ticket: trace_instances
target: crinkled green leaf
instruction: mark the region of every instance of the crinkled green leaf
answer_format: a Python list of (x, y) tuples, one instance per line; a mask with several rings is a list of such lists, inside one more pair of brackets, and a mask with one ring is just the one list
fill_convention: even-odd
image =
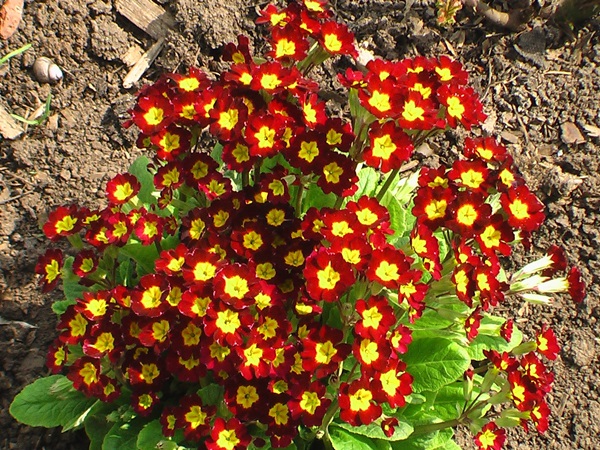
[(432, 433), (409, 437), (408, 440), (392, 442), (392, 450), (450, 450), (455, 447), (448, 446), (448, 442), (452, 442), (453, 430), (451, 429), (444, 429), (446, 430), (437, 431)]
[(118, 422), (113, 425), (105, 436), (102, 446), (102, 450), (147, 450), (145, 449), (138, 449), (137, 442), (138, 436), (146, 420), (142, 418), (137, 418), (128, 422)]
[(485, 359), (483, 352), (485, 350), (494, 349), (500, 352), (509, 351), (513, 348), (521, 343), (523, 336), (521, 331), (516, 326), (513, 330), (510, 342), (507, 342), (500, 334), (500, 327), (505, 322), (504, 318), (492, 316), (486, 314), (482, 320), (477, 337), (471, 341), (467, 351), (472, 359), (479, 361)]
[(352, 198), (355, 200), (357, 200), (363, 196), (372, 196), (375, 192), (378, 185), (379, 185), (380, 179), (379, 173), (373, 168), (369, 167), (364, 167), (359, 170), (358, 175), (358, 187)]
[(137, 448), (141, 450), (153, 450), (157, 449), (164, 450), (175, 450), (179, 445), (175, 442), (168, 439), (162, 435), (162, 426), (159, 420), (154, 420), (144, 425), (144, 426), (138, 435), (137, 440)]
[(137, 263), (138, 269), (137, 271), (139, 276), (150, 273), (153, 273), (154, 269), (154, 264), (159, 255), (157, 248), (153, 245), (142, 245), (141, 243), (133, 242), (123, 246), (120, 250), (120, 254), (129, 257)]
[(98, 400), (94, 398), (89, 398), (73, 388), (72, 382), (62, 375), (54, 375), (38, 379), (23, 389), (14, 399), (9, 410), (10, 414), (21, 423), (32, 426), (41, 426), (49, 428), (60, 426), (69, 429), (78, 427), (91, 408)]
[(413, 392), (418, 393), (425, 391), (434, 391), (459, 379), (470, 364), (471, 360), (467, 351), (458, 344), (448, 339), (432, 337), (428, 338), (417, 338), (413, 340), (403, 358), (407, 365), (407, 371), (414, 377), (413, 386)]
[(372, 439), (371, 439), (366, 436), (352, 433), (344, 429), (334, 425), (329, 427), (329, 436), (334, 450), (372, 450), (375, 448), (375, 444)]
[(76, 303), (76, 301), (75, 300), (71, 300), (65, 299), (66, 300), (61, 300), (53, 302), (51, 306), (51, 307), (53, 311), (57, 316), (61, 316), (65, 312), (68, 307)]
[(333, 207), (336, 201), (336, 195), (332, 193), (325, 194), (319, 186), (314, 183), (311, 183), (310, 187), (305, 191), (303, 200), (302, 201), (302, 208), (304, 213), (311, 207), (315, 207), (319, 209), (323, 207)]
[(61, 276), (63, 285), (63, 290), (66, 299), (74, 303), (77, 298), (82, 298), (84, 291), (89, 290), (89, 287), (87, 288), (79, 283), (80, 277), (74, 274), (72, 268), (74, 257), (70, 256), (65, 259), (62, 269), (61, 273), (62, 272)]
[(382, 429), (380, 424), (374, 423), (367, 425), (353, 426), (345, 422), (334, 422), (335, 426), (342, 428), (354, 434), (357, 434), (376, 439), (382, 439), (391, 441), (404, 440), (413, 432), (413, 427), (408, 423), (402, 421), (395, 427), (393, 436), (387, 437)]
[(156, 203), (156, 198), (152, 195), (155, 189), (154, 182), (154, 177), (148, 169), (148, 164), (151, 162), (147, 156), (141, 155), (131, 165), (128, 170), (129, 173), (135, 176), (140, 183), (140, 190), (137, 195), (137, 196), (142, 203), (148, 205)]

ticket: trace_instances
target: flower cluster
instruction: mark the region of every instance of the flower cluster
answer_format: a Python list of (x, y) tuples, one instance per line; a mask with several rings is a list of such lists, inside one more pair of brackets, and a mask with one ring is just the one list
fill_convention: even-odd
[[(58, 336), (46, 361), (54, 373), (65, 371), (74, 388), (108, 403), (126, 395), (136, 416), (158, 417), (166, 438), (183, 429), (184, 439), (212, 449), (237, 449), (269, 440), (272, 447), (288, 447), (303, 429), (318, 437), (335, 417), (353, 426), (377, 424), (385, 435), (393, 436), (400, 412), (412, 395), (415, 378), (404, 358), (425, 309), (439, 310), (450, 297), (458, 300), (454, 323), (468, 343), (476, 339), (483, 317), (510, 294), (528, 296), (569, 289), (578, 300), (584, 295), (577, 268), (559, 280), (560, 289), (550, 277), (567, 266), (557, 250), (541, 265), (508, 279), (499, 262), (517, 242), (527, 243), (544, 218), (543, 205), (526, 186), (505, 147), (492, 138), (466, 139), (461, 158), (448, 167), (424, 168), (417, 172), (405, 203), (397, 203), (398, 177), (416, 147), (430, 136), (461, 125), (470, 130), (486, 116), (461, 64), (446, 57), (370, 61), (364, 71), (347, 69), (338, 79), (349, 92), (353, 121), (331, 115), (319, 95), (319, 85), (307, 75), (314, 66), (335, 55), (357, 56), (353, 35), (346, 26), (334, 21), (325, 1), (305, 1), (263, 10), (258, 21), (270, 26), (271, 48), (263, 59), (253, 57), (246, 37), (224, 48), (223, 59), (231, 64), (216, 80), (195, 67), (186, 74), (170, 74), (141, 90), (129, 121), (141, 130), (137, 145), (153, 153), (152, 160), (112, 179), (106, 186), (107, 207), (99, 211), (64, 205), (51, 213), (43, 231), (53, 241), (66, 236), (78, 250), (74, 257), (65, 257), (60, 250), (49, 250), (36, 266), (44, 291), (55, 287), (61, 277), (78, 295), (61, 310)], [(552, 358), (558, 350), (551, 330), (543, 330), (528, 354), (486, 349), (490, 373), (483, 382), (513, 402), (525, 427), (529, 418), (541, 432), (547, 425), (547, 406), (543, 399), (553, 378), (533, 350)], [(494, 448), (501, 434), (491, 421), (476, 437), (481, 448)], [(506, 322), (500, 331), (509, 343), (513, 322)], [(399, 230), (398, 211), (414, 218)], [(364, 180), (375, 173), (372, 187)]]

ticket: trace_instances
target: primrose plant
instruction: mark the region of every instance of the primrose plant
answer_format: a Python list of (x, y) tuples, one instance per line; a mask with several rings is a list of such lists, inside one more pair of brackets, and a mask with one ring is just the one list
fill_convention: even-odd
[(67, 238), (74, 251), (48, 250), (36, 266), (44, 292), (61, 283), (65, 299), (52, 304), (58, 318), (58, 336), (48, 354), (47, 365), (53, 374), (28, 385), (13, 401), (10, 412), (26, 425), (86, 429), (93, 449), (309, 449), (454, 449), (453, 428), (469, 426), (480, 449), (499, 449), (505, 440), (505, 427), (520, 426), (545, 431), (550, 413), (546, 400), (554, 376), (545, 364), (560, 352), (554, 332), (545, 326), (527, 341), (511, 319), (493, 313), (509, 296), (538, 304), (552, 302), (549, 293), (567, 291), (579, 302), (585, 293), (578, 268), (568, 268), (563, 251), (554, 245), (542, 258), (511, 274), (502, 267), (503, 257), (530, 245), (532, 233), (544, 222), (543, 205), (527, 187), (506, 148), (492, 137), (466, 138), (460, 146), (460, 158), (447, 166), (423, 167), (411, 159), (414, 149), (431, 137), (460, 126), (469, 130), (486, 116), (461, 64), (447, 57), (373, 61), (338, 74), (336, 81), (347, 94), (349, 109), (325, 103), (318, 83), (309, 77), (315, 67), (340, 54), (351, 63), (358, 54), (349, 27), (336, 22), (324, 1), (306, 1), (264, 8), (258, 20), (270, 29), (270, 50), (262, 57), (252, 56), (248, 38), (241, 36), (222, 51), (228, 68), (215, 78), (194, 67), (185, 74), (168, 74), (141, 90), (128, 122), (141, 130), (137, 145), (149, 152), (107, 183), (105, 207), (94, 211), (71, 204), (52, 211), (42, 230), (51, 241)]

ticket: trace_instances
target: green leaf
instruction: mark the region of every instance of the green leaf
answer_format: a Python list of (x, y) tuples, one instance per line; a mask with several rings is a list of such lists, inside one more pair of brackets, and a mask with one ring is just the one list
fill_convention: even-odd
[(89, 398), (73, 388), (72, 382), (62, 375), (53, 375), (48, 377), (40, 378), (26, 387), (14, 398), (9, 410), (10, 414), (21, 423), (31, 426), (41, 426), (49, 428), (61, 426), (65, 429), (69, 429), (79, 427), (93, 405), (98, 401), (94, 398)]
[(453, 383), (443, 387), (436, 392), (427, 393), (431, 398), (430, 406), (426, 407), (429, 414), (433, 414), (436, 418), (444, 421), (458, 418), (460, 414), (458, 409), (463, 407), (465, 402), (463, 394), (463, 389), (462, 382), (458, 383)]
[(413, 427), (408, 423), (399, 421), (399, 424), (395, 427), (394, 434), (389, 437), (386, 436), (382, 429), (380, 424), (374, 422), (374, 423), (367, 425), (353, 426), (345, 422), (334, 422), (335, 426), (345, 429), (353, 434), (357, 434), (365, 436), (369, 438), (394, 441), (407, 439), (413, 431)]
[(145, 425), (140, 432), (137, 438), (137, 448), (143, 450), (151, 450), (155, 449), (168, 450), (174, 450), (178, 447), (177, 443), (164, 437), (162, 433), (162, 426), (159, 420), (153, 420)]
[(413, 386), (413, 392), (418, 393), (425, 391), (435, 391), (459, 378), (469, 366), (471, 361), (467, 351), (462, 347), (449, 339), (429, 337), (427, 338), (417, 338), (410, 344), (407, 353), (402, 357), (407, 365), (407, 371), (414, 377)]
[(137, 263), (138, 267), (138, 277), (144, 274), (153, 273), (154, 269), (154, 264), (159, 255), (157, 248), (153, 245), (143, 245), (137, 242), (133, 242), (123, 246), (120, 250), (120, 254), (129, 257)]
[(452, 442), (453, 430), (449, 429), (433, 432), (432, 433), (410, 437), (409, 439), (402, 441), (392, 442), (392, 450), (450, 450), (454, 447), (447, 447), (448, 442)]
[(222, 401), (224, 388), (217, 384), (213, 383), (206, 386), (198, 390), (197, 393), (206, 405), (217, 405)]
[(89, 450), (102, 450), (102, 446), (105, 436), (112, 427), (114, 423), (108, 421), (106, 416), (118, 407), (113, 403), (105, 403), (101, 402), (94, 405), (84, 423), (86, 433), (90, 441), (90, 445)]
[(72, 268), (74, 257), (70, 256), (65, 259), (63, 266), (62, 273), (63, 291), (67, 300), (69, 300), (75, 303), (75, 300), (83, 297), (83, 292), (90, 289), (80, 284), (79, 285), (80, 277), (74, 274)]
[(334, 207), (336, 200), (336, 195), (332, 193), (325, 194), (319, 186), (315, 183), (311, 183), (309, 188), (305, 192), (303, 200), (302, 212), (304, 213), (311, 207), (315, 207), (319, 209), (323, 207)]
[(154, 177), (148, 169), (148, 165), (150, 161), (148, 157), (142, 155), (135, 160), (131, 165), (128, 170), (129, 173), (135, 176), (140, 183), (141, 187), (137, 195), (138, 199), (145, 205), (155, 204), (157, 199), (151, 194), (155, 191), (154, 181)]
[(351, 198), (356, 201), (363, 196), (372, 196), (375, 192), (380, 180), (379, 174), (374, 168), (368, 167), (364, 167), (359, 170), (358, 175), (359, 180), (357, 190)]
[(509, 351), (521, 343), (523, 336), (521, 331), (516, 326), (511, 337), (511, 341), (507, 342), (500, 334), (500, 327), (505, 322), (504, 318), (492, 316), (486, 314), (482, 320), (477, 337), (471, 341), (467, 351), (473, 360), (481, 361), (486, 358), (483, 353), (484, 350), (494, 349), (500, 352)]
[(369, 438), (365, 436), (351, 433), (348, 431), (338, 426), (331, 426), (329, 429), (329, 436), (334, 450), (373, 450), (375, 447), (375, 443)]
[(76, 303), (76, 301), (75, 300), (71, 300), (65, 299), (66, 300), (61, 300), (53, 302), (51, 306), (52, 309), (54, 313), (58, 316), (62, 316), (62, 314), (66, 311), (68, 307)]
[[(138, 450), (137, 441), (138, 436), (146, 420), (142, 418), (137, 418), (129, 422), (119, 422), (113, 425), (105, 436), (102, 446), (102, 450)], [(139, 449), (143, 450), (147, 449)]]

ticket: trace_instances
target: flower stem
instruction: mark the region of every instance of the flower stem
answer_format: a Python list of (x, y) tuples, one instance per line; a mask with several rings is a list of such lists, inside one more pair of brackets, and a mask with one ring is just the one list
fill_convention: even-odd
[(387, 191), (398, 174), (400, 170), (400, 168), (395, 168), (391, 173), (386, 180), (386, 181), (379, 191), (376, 196), (376, 199), (380, 202)]
[(458, 419), (449, 420), (442, 422), (434, 423), (425, 425), (415, 426), (411, 437), (414, 436), (422, 435), (431, 433), (448, 428), (451, 428), (459, 425), (462, 422)]

